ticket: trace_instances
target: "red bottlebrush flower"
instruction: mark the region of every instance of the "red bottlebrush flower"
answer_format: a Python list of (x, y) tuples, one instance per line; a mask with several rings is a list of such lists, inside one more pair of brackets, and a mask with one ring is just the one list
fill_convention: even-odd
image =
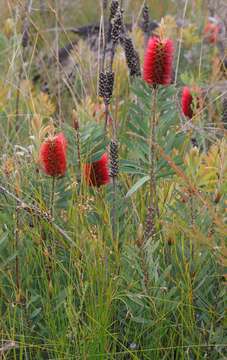
[(85, 180), (90, 186), (94, 186), (99, 187), (102, 185), (107, 185), (110, 181), (109, 171), (108, 162), (108, 157), (107, 153), (104, 153), (101, 158), (100, 160), (94, 162), (89, 164), (89, 163), (85, 164), (84, 169), (84, 176)]
[(206, 41), (211, 44), (215, 44), (217, 42), (219, 33), (220, 33), (221, 29), (221, 28), (220, 24), (213, 22), (209, 22), (205, 25), (204, 32), (204, 36)]
[(185, 116), (191, 119), (193, 116), (193, 111), (192, 107), (193, 103), (193, 97), (189, 88), (189, 87), (186, 86), (183, 88), (181, 101), (182, 111)]
[(181, 102), (182, 111), (185, 116), (191, 119), (195, 114), (194, 111), (196, 109), (202, 109), (203, 107), (203, 97), (201, 89), (199, 87), (195, 86), (191, 89), (187, 86), (186, 85), (183, 89), (182, 93)]
[(43, 142), (40, 148), (40, 154), (39, 156), (41, 165), (44, 172), (48, 175), (54, 177), (62, 176), (65, 174), (67, 165), (66, 155), (67, 143), (66, 139), (63, 133), (60, 133), (55, 136), (49, 138)]
[(151, 37), (148, 42), (148, 43), (144, 59), (143, 78), (148, 84), (153, 85), (157, 85), (159, 84), (164, 85), (168, 85), (171, 83), (172, 77), (173, 53), (174, 51), (173, 41), (169, 39), (162, 40), (157, 37)]

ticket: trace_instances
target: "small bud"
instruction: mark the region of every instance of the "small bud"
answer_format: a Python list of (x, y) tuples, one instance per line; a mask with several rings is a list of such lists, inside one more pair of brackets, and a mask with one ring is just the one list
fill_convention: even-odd
[(77, 131), (79, 130), (79, 122), (77, 117), (77, 113), (76, 113), (75, 109), (73, 109), (72, 114), (72, 121), (74, 129)]

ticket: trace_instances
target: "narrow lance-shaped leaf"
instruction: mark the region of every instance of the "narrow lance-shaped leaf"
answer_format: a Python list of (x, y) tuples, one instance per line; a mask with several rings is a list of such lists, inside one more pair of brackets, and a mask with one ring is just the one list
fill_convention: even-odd
[(147, 175), (137, 181), (133, 186), (128, 192), (126, 195), (126, 198), (131, 196), (134, 193), (144, 184), (148, 181), (150, 177)]

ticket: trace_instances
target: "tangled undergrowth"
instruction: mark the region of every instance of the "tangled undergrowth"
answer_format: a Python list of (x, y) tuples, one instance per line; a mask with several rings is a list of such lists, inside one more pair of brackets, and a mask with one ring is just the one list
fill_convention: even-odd
[(227, 46), (227, 6), (223, 0), (130, 1), (104, 0), (94, 6), (94, 1), (8, 0), (0, 2), (0, 201), (0, 359), (201, 359), (219, 360), (227, 358), (226, 278), (227, 256)]

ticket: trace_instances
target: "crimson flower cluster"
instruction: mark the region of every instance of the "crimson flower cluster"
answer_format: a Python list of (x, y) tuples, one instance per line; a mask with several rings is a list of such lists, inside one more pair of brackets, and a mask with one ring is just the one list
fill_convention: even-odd
[(193, 111), (192, 107), (193, 103), (193, 97), (191, 93), (190, 88), (187, 86), (186, 86), (183, 88), (181, 100), (182, 111), (185, 116), (191, 119), (193, 116)]
[(173, 56), (174, 50), (173, 41), (170, 39), (161, 39), (155, 36), (149, 39), (147, 47), (144, 58), (143, 79), (150, 85), (168, 85), (171, 83), (173, 71), (172, 69), (173, 61)]
[(191, 89), (187, 86), (185, 86), (182, 91), (181, 102), (182, 113), (188, 118), (191, 119), (195, 114), (194, 108), (198, 109), (201, 105), (201, 89), (197, 88), (199, 87), (194, 87)]
[(66, 171), (67, 163), (66, 155), (67, 147), (67, 142), (65, 137), (63, 133), (59, 133), (53, 137), (52, 136), (43, 142), (40, 148), (40, 155), (39, 155), (41, 166), (44, 172), (48, 175), (54, 177), (64, 176)]
[[(42, 169), (46, 175), (53, 177), (57, 177), (64, 176), (66, 172), (67, 166), (67, 141), (63, 133), (59, 133), (46, 139), (42, 144), (40, 148), (39, 156), (40, 162)], [(108, 157), (107, 153), (104, 153), (100, 160), (96, 161), (92, 163), (88, 163), (84, 165), (83, 174), (85, 181), (89, 186), (97, 187), (108, 184), (110, 182)]]
[(107, 153), (104, 153), (101, 158), (101, 159), (92, 163), (89, 163), (85, 164), (84, 169), (84, 177), (87, 184), (91, 186), (99, 187), (102, 185), (108, 184), (110, 181), (108, 158), (108, 157)]

